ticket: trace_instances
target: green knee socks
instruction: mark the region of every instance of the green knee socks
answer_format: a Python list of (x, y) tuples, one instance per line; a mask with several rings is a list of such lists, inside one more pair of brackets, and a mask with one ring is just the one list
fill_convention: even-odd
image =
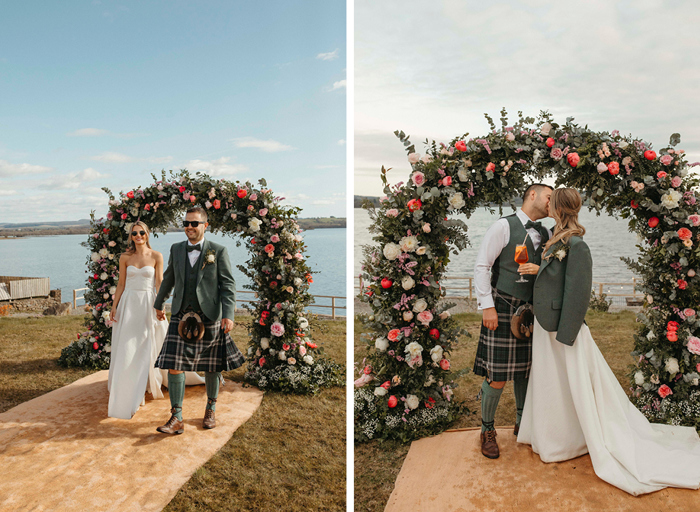
[(516, 378), (514, 381), (514, 391), (516, 406), (516, 425), (520, 425), (521, 420), (525, 401), (529, 378)]
[(168, 388), (171, 406), (175, 411), (175, 415), (179, 421), (182, 421), (182, 405), (184, 397), (185, 387), (185, 373), (184, 372), (176, 374), (169, 373), (168, 378)]
[(489, 430), (494, 430), (494, 422), (495, 414), (503, 389), (496, 389), (489, 385), (485, 379), (482, 385), (482, 426), (481, 428), (482, 432)]
[(207, 395), (209, 400), (208, 401), (206, 408), (215, 411), (216, 400), (218, 396), (220, 379), (221, 372), (205, 372), (205, 383)]

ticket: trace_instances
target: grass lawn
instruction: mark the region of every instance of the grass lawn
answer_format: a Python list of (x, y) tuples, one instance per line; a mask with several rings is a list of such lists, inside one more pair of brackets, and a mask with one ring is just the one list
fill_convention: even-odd
[[(214, 457), (198, 470), (164, 510), (169, 511), (304, 511), (309, 510), (344, 511), (346, 507), (346, 455), (345, 388), (327, 388), (314, 396), (298, 396), (267, 392), (260, 407), (248, 422), (242, 425), (228, 442)], [(70, 383), (93, 372), (59, 367), (55, 362), (61, 351), (82, 330), (83, 318), (75, 317), (0, 318), (0, 412)], [(325, 356), (344, 364), (345, 355), (346, 326), (344, 321), (320, 321), (312, 336), (325, 348)], [(248, 338), (246, 328), (250, 318), (238, 317), (232, 335), (239, 348), (245, 353)], [(227, 379), (242, 382), (243, 368), (223, 374)]]
[[(387, 502), (410, 445), (391, 441), (387, 442), (372, 441), (355, 445), (354, 493), (355, 511), (383, 511)], [(586, 318), (593, 337), (609, 365), (625, 390), (630, 387), (626, 375), (628, 366), (634, 362), (630, 354), (634, 348), (635, 316), (634, 312), (624, 311), (619, 313), (605, 313), (589, 312)], [(476, 400), (483, 378), (470, 373), (458, 381), (459, 386), (455, 391), (455, 398), (465, 402), (471, 413), (458, 419), (450, 428), (477, 427), (481, 425), (480, 402)], [(476, 351), (481, 320), (481, 314), (465, 313), (454, 316), (473, 336), (460, 342), (451, 357), (453, 369), (472, 368)], [(498, 407), (495, 422), (496, 426), (507, 426), (515, 424), (515, 405), (512, 383), (508, 383), (505, 388)], [(361, 339), (362, 323), (355, 319), (355, 361), (361, 361), (366, 354), (366, 345)]]

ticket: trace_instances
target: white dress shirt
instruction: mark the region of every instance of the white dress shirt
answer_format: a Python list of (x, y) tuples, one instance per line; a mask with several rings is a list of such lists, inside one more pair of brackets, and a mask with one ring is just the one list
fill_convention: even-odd
[[(492, 294), (491, 279), (491, 269), (497, 259), (510, 240), (510, 230), (508, 222), (505, 218), (501, 218), (490, 227), (485, 234), (478, 252), (474, 272), (474, 278), (478, 310), (495, 307)], [(536, 251), (541, 241), (541, 234), (533, 227), (526, 230)], [(524, 226), (531, 219), (519, 208), (515, 214)], [(552, 232), (547, 228), (550, 238)]]
[[(187, 255), (190, 263), (190, 266), (193, 267), (197, 261), (202, 251), (198, 250), (193, 250), (192, 252), (188, 251)], [(203, 239), (197, 244), (192, 244), (188, 239), (188, 246), (200, 245), (200, 247), (203, 247), (204, 239)]]

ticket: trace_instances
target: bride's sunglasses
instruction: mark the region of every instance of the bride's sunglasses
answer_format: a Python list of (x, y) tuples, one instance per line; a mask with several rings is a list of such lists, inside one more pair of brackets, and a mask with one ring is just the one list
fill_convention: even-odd
[(184, 228), (191, 226), (195, 228), (197, 228), (200, 224), (204, 224), (204, 222), (198, 221), (188, 221), (186, 220), (182, 222)]
[(132, 231), (131, 234), (132, 237), (134, 237), (138, 235), (143, 236), (145, 236), (146, 232), (144, 231)]

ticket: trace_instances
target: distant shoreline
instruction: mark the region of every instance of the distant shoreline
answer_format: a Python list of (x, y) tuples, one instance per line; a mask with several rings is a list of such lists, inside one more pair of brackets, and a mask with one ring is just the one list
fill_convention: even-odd
[[(31, 237), (44, 236), (73, 235), (88, 235), (90, 231), (90, 224), (84, 224), (76, 225), (72, 222), (70, 226), (48, 226), (44, 224), (38, 224), (33, 227), (24, 225), (22, 228), (6, 228), (0, 227), (0, 240), (13, 240)], [(330, 228), (346, 228), (346, 218), (338, 218), (334, 217), (324, 218), (306, 218), (296, 219), (302, 229), (307, 230)], [(168, 231), (180, 232), (184, 230), (180, 227), (173, 227)]]

